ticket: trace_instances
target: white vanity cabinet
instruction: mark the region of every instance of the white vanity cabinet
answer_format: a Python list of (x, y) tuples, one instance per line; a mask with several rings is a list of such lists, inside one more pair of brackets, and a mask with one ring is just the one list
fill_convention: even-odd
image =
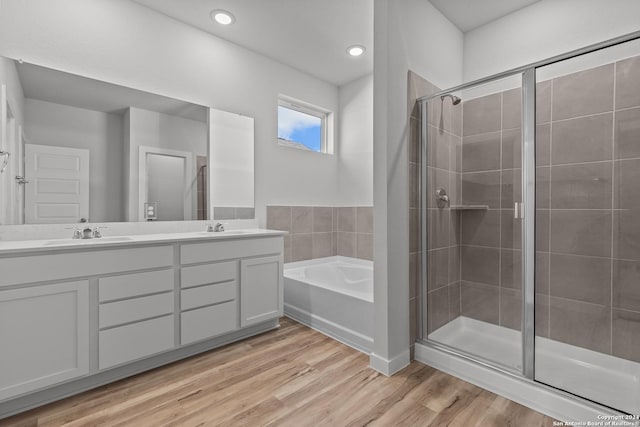
[(281, 316), (282, 312), (283, 266), (282, 249), (282, 238), (267, 238), (263, 239), (246, 239), (189, 244), (181, 245), (181, 345), (205, 339)]
[(155, 243), (148, 238), (139, 244), (127, 243), (79, 248), (71, 245), (58, 249), (36, 248), (15, 253), (0, 250), (0, 419), (14, 408), (23, 409), (68, 395), (74, 391), (94, 387), (259, 333), (275, 328), (282, 313), (283, 271), (283, 239), (280, 231), (254, 237), (190, 239), (178, 238)]
[(77, 377), (89, 374), (89, 297), (87, 280), (75, 281), (5, 290), (0, 290), (0, 400), (48, 386)]
[[(88, 250), (80, 252), (52, 251), (0, 258), (0, 401), (8, 397), (49, 386), (91, 373), (91, 358), (97, 359), (98, 368), (102, 369), (157, 353), (174, 347), (174, 246), (166, 244), (146, 247)], [(98, 335), (98, 345), (92, 347), (91, 334)], [(97, 287), (97, 300), (91, 296), (92, 285)], [(91, 312), (98, 315), (97, 325), (92, 323)], [(163, 269), (136, 273), (130, 271), (141, 270)]]

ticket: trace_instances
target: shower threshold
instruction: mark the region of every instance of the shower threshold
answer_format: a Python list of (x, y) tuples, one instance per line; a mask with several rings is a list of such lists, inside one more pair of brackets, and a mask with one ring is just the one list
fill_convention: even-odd
[[(640, 363), (601, 353), (542, 337), (536, 336), (535, 371), (535, 380), (575, 394), (607, 406), (633, 414), (640, 414)], [(461, 316), (446, 324), (429, 335), (430, 340), (479, 357), (512, 370), (521, 371), (522, 361), (521, 345), (522, 339), (519, 331)]]

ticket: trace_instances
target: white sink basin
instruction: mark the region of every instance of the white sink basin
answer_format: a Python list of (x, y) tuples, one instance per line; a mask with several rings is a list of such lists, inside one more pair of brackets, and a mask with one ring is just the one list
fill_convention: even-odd
[(248, 230), (227, 230), (229, 231), (213, 232), (202, 232), (199, 234), (201, 234), (209, 236), (230, 236), (237, 235), (254, 234), (255, 232), (256, 231)]
[(123, 242), (134, 240), (130, 237), (122, 236), (112, 237), (106, 237), (90, 239), (64, 239), (54, 240), (48, 241), (44, 243), (45, 246), (74, 245), (93, 243)]

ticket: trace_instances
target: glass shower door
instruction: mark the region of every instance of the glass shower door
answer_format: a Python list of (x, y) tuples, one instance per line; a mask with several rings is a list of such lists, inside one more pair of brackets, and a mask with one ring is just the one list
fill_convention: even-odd
[(536, 301), (535, 376), (536, 380), (619, 410), (634, 414), (640, 414), (640, 84), (640, 44), (636, 40), (537, 69), (536, 202)]
[(426, 202), (423, 226), (426, 232), (426, 274), (423, 296), (427, 315), (423, 317), (423, 333), (432, 342), (514, 372), (522, 372), (522, 237), (522, 222), (513, 205), (521, 201), (522, 175), (521, 155), (522, 141), (522, 74), (429, 100), (422, 118), (427, 124), (423, 129), (423, 147), (427, 147), (423, 157), (423, 173), (426, 177), (426, 193), (422, 196)]

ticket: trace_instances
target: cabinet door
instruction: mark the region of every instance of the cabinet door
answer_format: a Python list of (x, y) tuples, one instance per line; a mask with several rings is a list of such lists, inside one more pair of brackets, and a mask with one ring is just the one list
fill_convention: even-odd
[(0, 401), (24, 393), (87, 374), (89, 370), (89, 310), (88, 281), (84, 280), (48, 285), (36, 286), (28, 288), (0, 291)]
[(241, 291), (240, 295), (241, 309), (241, 328), (270, 319), (279, 317), (282, 313), (283, 289), (283, 261), (281, 256), (272, 256), (245, 260), (241, 260)]

